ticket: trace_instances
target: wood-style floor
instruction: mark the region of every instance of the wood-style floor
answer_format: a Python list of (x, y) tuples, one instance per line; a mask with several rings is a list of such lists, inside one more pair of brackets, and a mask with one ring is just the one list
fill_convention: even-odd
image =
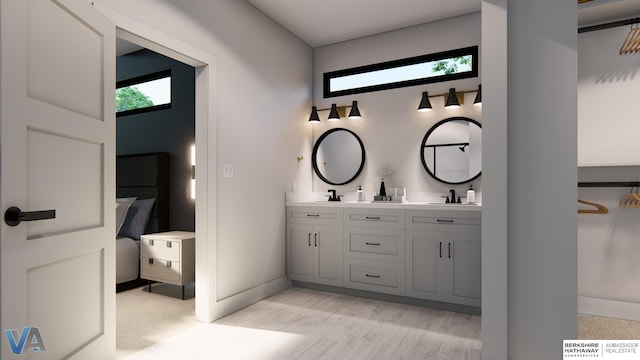
[(163, 341), (127, 358), (131, 360), (151, 359), (155, 360), (180, 358), (225, 359), (350, 359), (428, 359), (437, 360), (480, 359), (481, 345), (480, 316), (463, 314), (414, 306), (299, 288), (291, 288), (210, 324), (199, 324), (175, 337)]

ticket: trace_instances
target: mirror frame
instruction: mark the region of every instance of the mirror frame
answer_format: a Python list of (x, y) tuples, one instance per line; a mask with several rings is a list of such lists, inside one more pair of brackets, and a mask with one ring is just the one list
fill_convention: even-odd
[[(349, 183), (357, 178), (363, 170), (366, 158), (364, 145), (362, 141), (357, 134), (350, 130), (343, 128), (336, 128), (328, 130), (319, 137), (314, 145), (312, 155), (312, 164), (314, 171), (320, 179), (326, 183), (333, 185), (343, 185)], [(359, 168), (353, 177), (342, 183), (337, 183), (332, 181), (328, 179), (323, 175), (321, 173), (317, 163), (317, 153), (320, 145), (325, 138), (329, 135), (338, 131), (345, 131), (351, 134), (358, 142), (360, 146), (361, 150), (361, 155), (362, 159)]]
[(446, 123), (454, 121), (466, 121), (477, 125), (481, 130), (482, 128), (481, 124), (477, 121), (467, 117), (456, 116), (454, 117), (450, 117), (442, 120), (433, 125), (428, 131), (424, 137), (420, 147), (420, 156), (422, 164), (424, 168), (431, 177), (443, 183), (454, 185), (464, 184), (472, 181), (476, 179), (482, 175), (482, 171), (479, 172), (473, 177), (461, 182), (450, 182), (442, 179), (438, 177), (431, 171), (427, 165), (424, 152), (428, 138), (438, 127)]

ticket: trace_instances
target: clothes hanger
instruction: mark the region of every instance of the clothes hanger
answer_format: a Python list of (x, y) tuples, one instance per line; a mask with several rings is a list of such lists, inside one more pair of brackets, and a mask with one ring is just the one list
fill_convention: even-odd
[[(627, 193), (620, 201), (620, 205), (624, 207), (633, 208), (640, 208), (640, 193), (636, 192), (633, 192), (633, 187), (631, 187), (630, 193)], [(640, 187), (637, 188), (640, 190)]]
[(640, 50), (638, 41), (640, 40), (640, 32), (638, 24), (631, 24), (631, 28), (624, 41), (620, 49), (619, 53), (620, 55), (627, 54), (634, 52), (638, 52)]
[(606, 214), (608, 213), (608, 209), (603, 205), (597, 203), (586, 201), (581, 199), (577, 199), (578, 203), (589, 205), (594, 207), (597, 209), (578, 209), (578, 213), (600, 214)]

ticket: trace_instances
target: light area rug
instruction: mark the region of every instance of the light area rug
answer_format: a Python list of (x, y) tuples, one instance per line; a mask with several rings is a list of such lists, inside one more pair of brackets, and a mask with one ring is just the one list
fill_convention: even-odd
[(578, 316), (578, 339), (589, 340), (640, 340), (640, 322), (636, 321), (580, 314)]
[(181, 300), (181, 287), (168, 284), (157, 283), (152, 285), (151, 294), (147, 290), (147, 286), (122, 292), (116, 294), (116, 359), (121, 359), (191, 328), (201, 324), (195, 320), (195, 309), (194, 284), (187, 285), (185, 289), (185, 300)]

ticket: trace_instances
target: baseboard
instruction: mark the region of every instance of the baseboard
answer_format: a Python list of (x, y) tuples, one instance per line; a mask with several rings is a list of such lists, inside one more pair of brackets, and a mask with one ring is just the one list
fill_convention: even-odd
[(456, 312), (474, 315), (481, 315), (481, 307), (476, 307), (428, 300), (403, 296), (388, 294), (367, 291), (355, 289), (318, 284), (298, 281), (293, 281), (292, 286), (297, 287), (337, 293), (345, 295), (363, 297), (379, 300), (393, 302), (410, 305), (425, 307), (448, 311)]
[(291, 281), (285, 276), (257, 286), (239, 293), (217, 301), (213, 307), (213, 319), (214, 321), (222, 317), (239, 310), (284, 290), (291, 286)]
[(599, 316), (617, 318), (629, 320), (640, 321), (640, 303), (628, 302), (604, 299), (578, 296), (578, 313)]

